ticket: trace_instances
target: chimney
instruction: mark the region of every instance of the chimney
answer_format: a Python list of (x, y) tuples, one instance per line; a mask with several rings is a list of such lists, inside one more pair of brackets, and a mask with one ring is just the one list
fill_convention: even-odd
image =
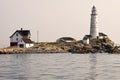
[(24, 28), (21, 28), (21, 32), (23, 29)]

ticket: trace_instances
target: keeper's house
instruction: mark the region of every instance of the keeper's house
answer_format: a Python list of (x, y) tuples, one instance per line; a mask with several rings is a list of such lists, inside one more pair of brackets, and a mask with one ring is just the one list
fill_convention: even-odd
[(17, 47), (22, 48), (26, 48), (34, 46), (34, 42), (30, 40), (32, 39), (30, 39), (31, 35), (30, 30), (23, 30), (21, 27), (21, 30), (16, 30), (10, 37), (10, 47)]

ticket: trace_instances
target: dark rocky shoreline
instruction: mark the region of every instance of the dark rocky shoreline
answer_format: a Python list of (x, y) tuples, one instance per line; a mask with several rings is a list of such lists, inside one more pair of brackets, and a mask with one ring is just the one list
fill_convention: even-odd
[(102, 39), (92, 39), (90, 40), (90, 44), (83, 44), (83, 42), (82, 41), (70, 42), (46, 42), (36, 43), (34, 47), (28, 48), (17, 48), (13, 47), (3, 48), (0, 49), (0, 54), (15, 54), (30, 53), (41, 53), (39, 54), (45, 53), (43, 54), (48, 53), (75, 53), (79, 54), (94, 53), (112, 53), (110, 54), (118, 53), (119, 55), (120, 51), (119, 46), (114, 46), (114, 42), (113, 42), (108, 38), (104, 38)]

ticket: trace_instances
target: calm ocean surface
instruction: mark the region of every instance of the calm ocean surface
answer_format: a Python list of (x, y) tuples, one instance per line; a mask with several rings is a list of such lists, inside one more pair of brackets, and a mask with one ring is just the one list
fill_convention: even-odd
[(69, 54), (64, 53), (66, 54), (16, 54), (4, 55), (0, 55), (0, 80), (120, 80), (120, 55), (116, 54), (73, 54), (67, 53)]

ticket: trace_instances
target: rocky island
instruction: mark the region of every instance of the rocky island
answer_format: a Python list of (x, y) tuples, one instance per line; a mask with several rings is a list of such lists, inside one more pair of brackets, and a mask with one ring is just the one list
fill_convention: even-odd
[(38, 42), (36, 43), (29, 38), (31, 37), (30, 30), (23, 30), (21, 27), (21, 30), (16, 30), (10, 37), (10, 47), (6, 48), (1, 48), (0, 50), (0, 54), (4, 54), (21, 53), (78, 53), (82, 54), (89, 53), (120, 53), (120, 49), (119, 48), (120, 46), (115, 46), (113, 41), (105, 34), (98, 31), (98, 27), (96, 23), (97, 22), (96, 19), (97, 15), (96, 11), (97, 11), (95, 6), (92, 7), (91, 20), (90, 29), (90, 33), (89, 35), (85, 35), (82, 40), (78, 40), (78, 41), (70, 37), (64, 37), (60, 38), (55, 42)]
[(104, 38), (102, 39), (92, 39), (90, 40), (90, 44), (84, 44), (82, 40), (81, 41), (71, 42), (46, 42), (36, 43), (33, 47), (27, 48), (14, 48), (16, 47), (2, 48), (0, 50), (0, 54), (6, 54), (21, 53), (76, 53), (80, 54), (93, 53), (120, 53), (120, 51), (119, 46), (114, 46), (114, 42), (112, 41), (108, 38)]

